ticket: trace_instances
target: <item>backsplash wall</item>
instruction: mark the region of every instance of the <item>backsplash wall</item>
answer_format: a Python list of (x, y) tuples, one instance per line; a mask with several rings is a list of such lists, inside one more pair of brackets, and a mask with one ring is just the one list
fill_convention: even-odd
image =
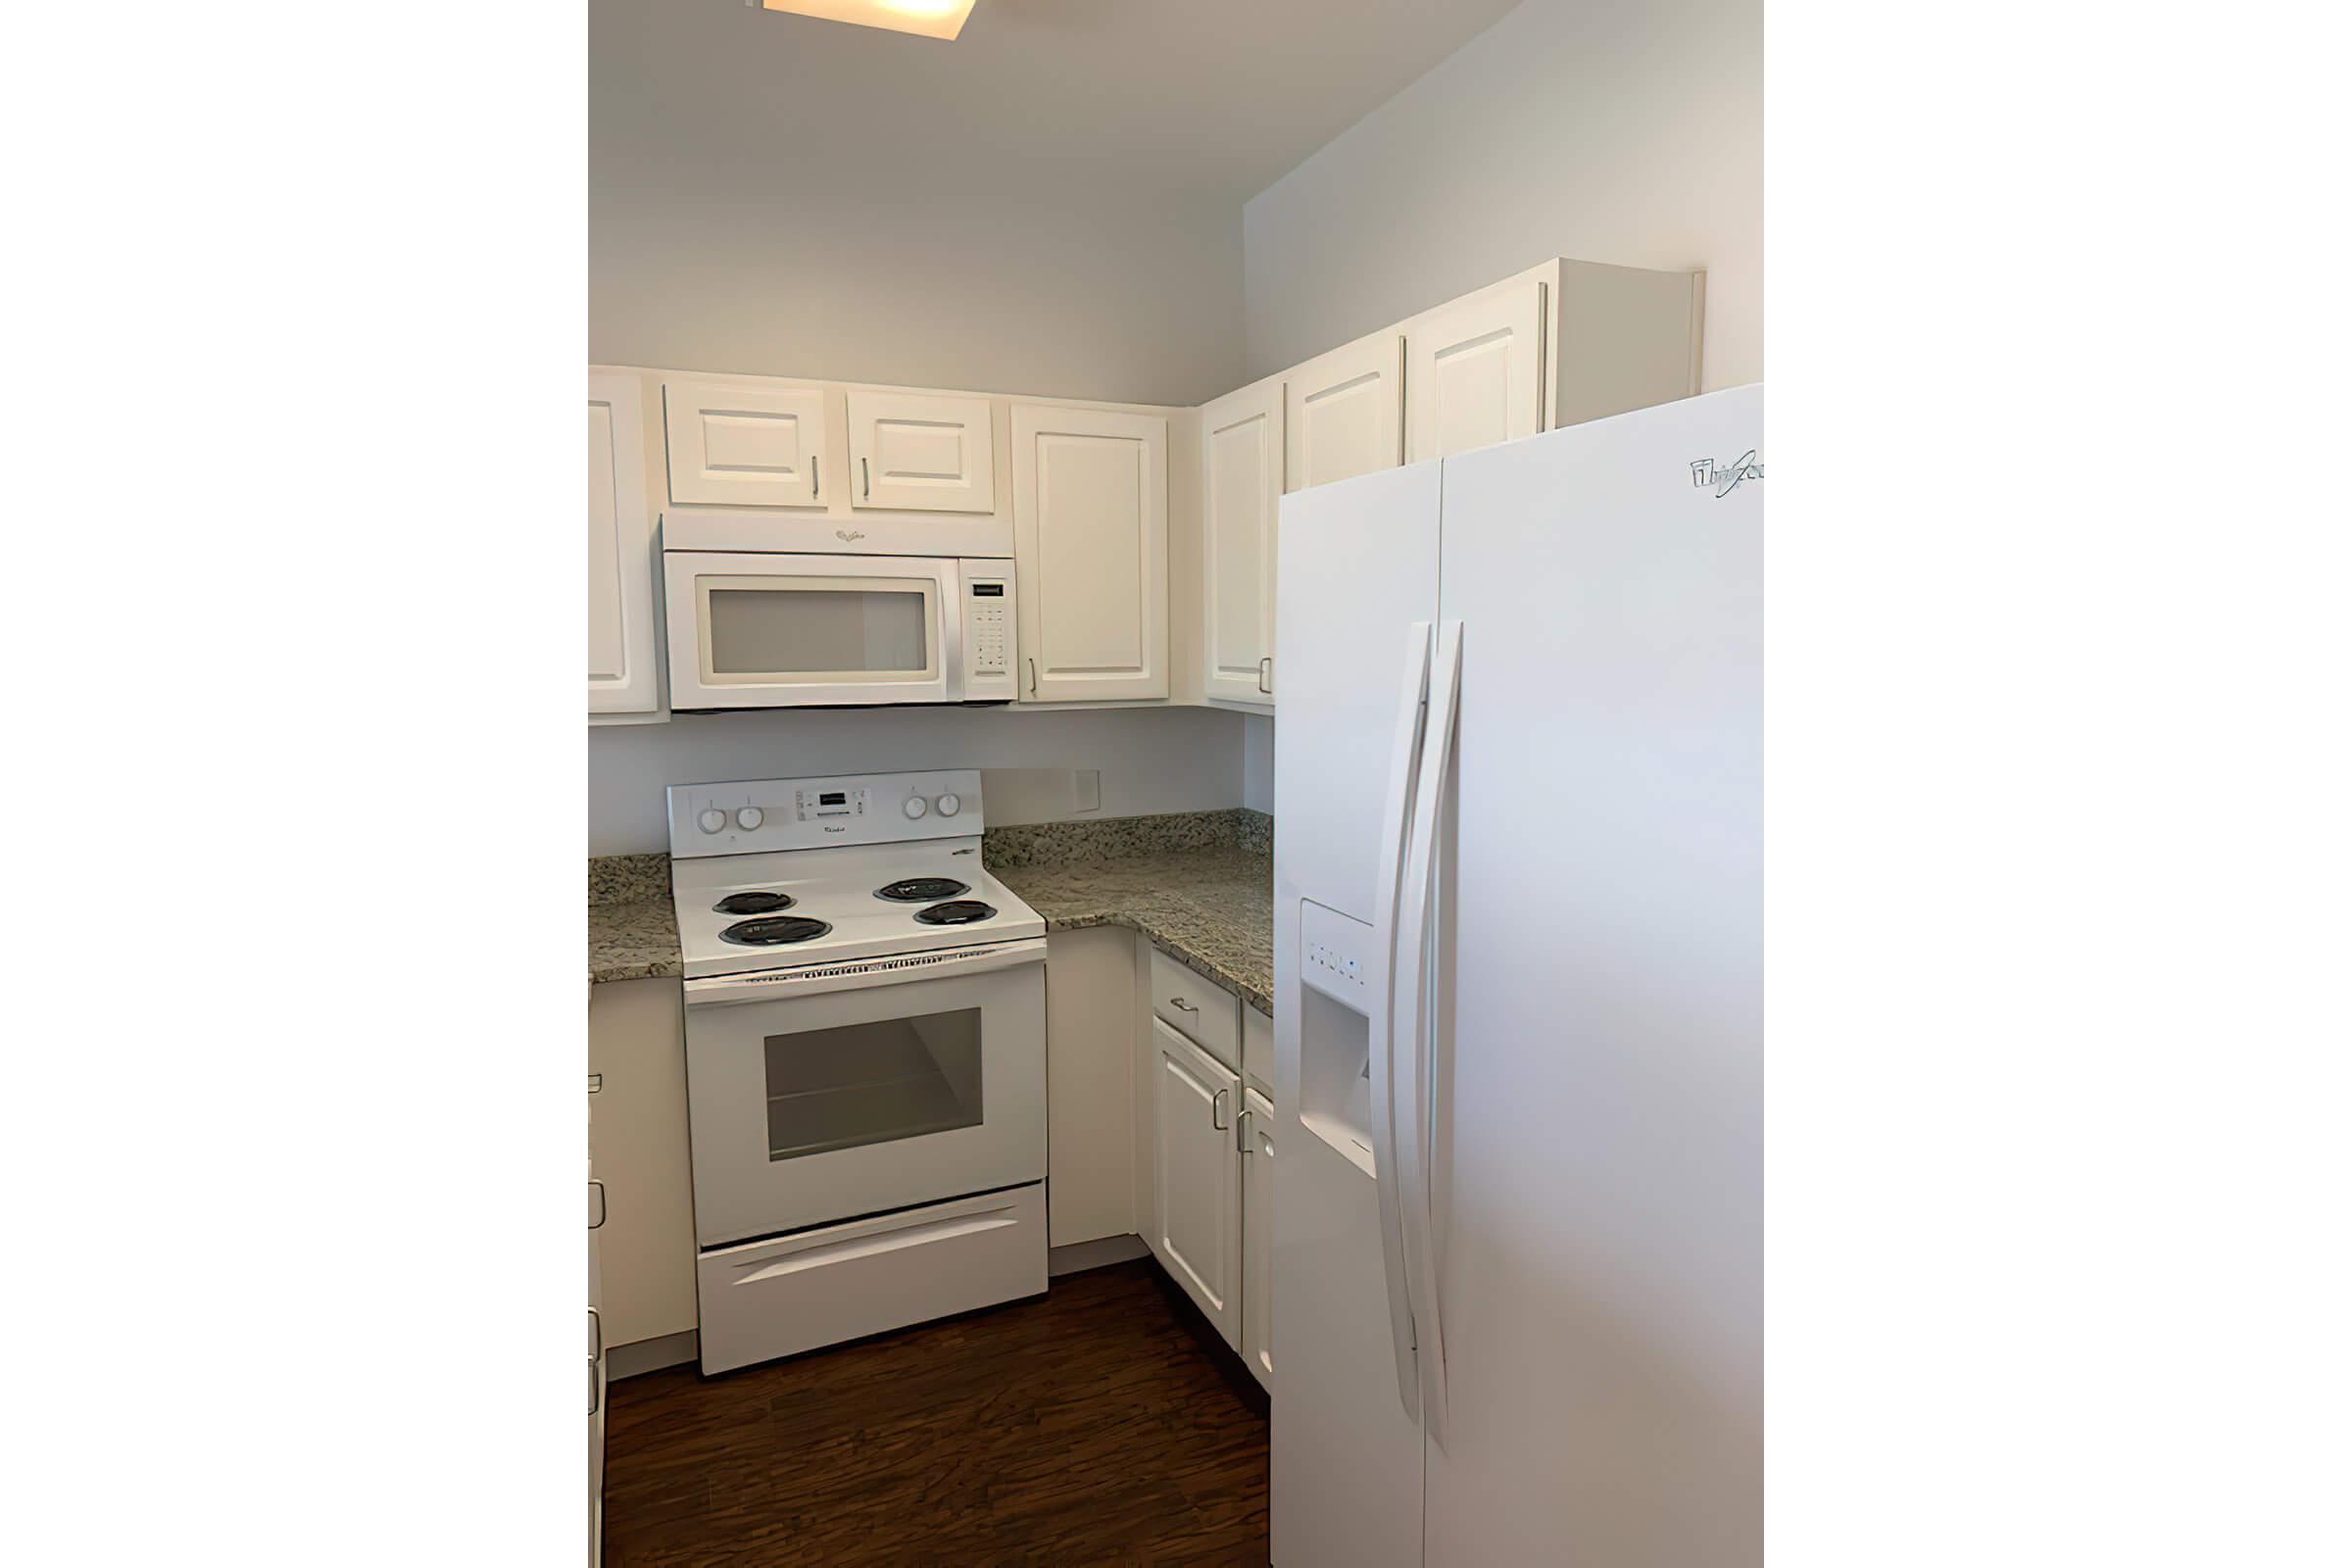
[[(987, 821), (1002, 824), (1219, 809), (1246, 805), (1244, 715), (1200, 707), (1035, 712), (997, 709), (788, 710), (674, 718), (662, 724), (591, 726), (589, 733), (589, 856), (664, 852), (668, 849), (664, 790), (672, 783), (963, 767), (981, 768)], [(1100, 808), (1081, 813), (1072, 800), (1071, 770), (1100, 771)]]

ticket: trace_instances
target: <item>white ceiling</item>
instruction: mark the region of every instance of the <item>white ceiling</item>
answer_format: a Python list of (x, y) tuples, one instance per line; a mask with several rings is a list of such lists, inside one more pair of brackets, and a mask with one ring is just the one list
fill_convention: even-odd
[(1106, 178), (1189, 200), (1246, 201), (1508, 11), (1516, 0), (978, 0), (960, 39), (950, 43), (745, 7), (741, 0), (592, 0), (591, 117), (597, 157), (737, 156), (760, 169), (854, 141), (860, 167), (889, 169), (897, 158), (972, 170), (988, 162), (1031, 177), (1066, 172), (1092, 185)]

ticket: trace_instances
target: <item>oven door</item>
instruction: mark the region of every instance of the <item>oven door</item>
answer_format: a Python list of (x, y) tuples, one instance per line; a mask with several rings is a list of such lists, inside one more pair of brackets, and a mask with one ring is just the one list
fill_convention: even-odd
[(696, 1230), (706, 1248), (1043, 1179), (1045, 1174), (1044, 940), (1032, 939), (917, 956), (685, 982), (688, 1090)]
[(954, 702), (959, 698), (956, 677), (961, 666), (958, 563), (953, 559), (858, 557), (672, 551), (664, 555), (671, 707), (678, 710)]

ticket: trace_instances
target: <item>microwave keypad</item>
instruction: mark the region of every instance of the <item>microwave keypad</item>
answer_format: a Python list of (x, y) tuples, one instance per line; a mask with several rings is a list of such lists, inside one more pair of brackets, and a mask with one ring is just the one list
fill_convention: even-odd
[(1008, 667), (1007, 627), (1006, 610), (1002, 584), (974, 584), (968, 623), (974, 673), (980, 675), (1003, 675)]

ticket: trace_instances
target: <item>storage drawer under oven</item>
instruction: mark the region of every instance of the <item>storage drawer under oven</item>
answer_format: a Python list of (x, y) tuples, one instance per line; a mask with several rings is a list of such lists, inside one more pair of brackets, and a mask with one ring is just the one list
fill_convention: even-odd
[(1044, 1292), (1047, 1287), (1047, 1230), (1043, 1184), (1034, 1184), (705, 1252), (699, 1261), (701, 1369), (714, 1373)]

